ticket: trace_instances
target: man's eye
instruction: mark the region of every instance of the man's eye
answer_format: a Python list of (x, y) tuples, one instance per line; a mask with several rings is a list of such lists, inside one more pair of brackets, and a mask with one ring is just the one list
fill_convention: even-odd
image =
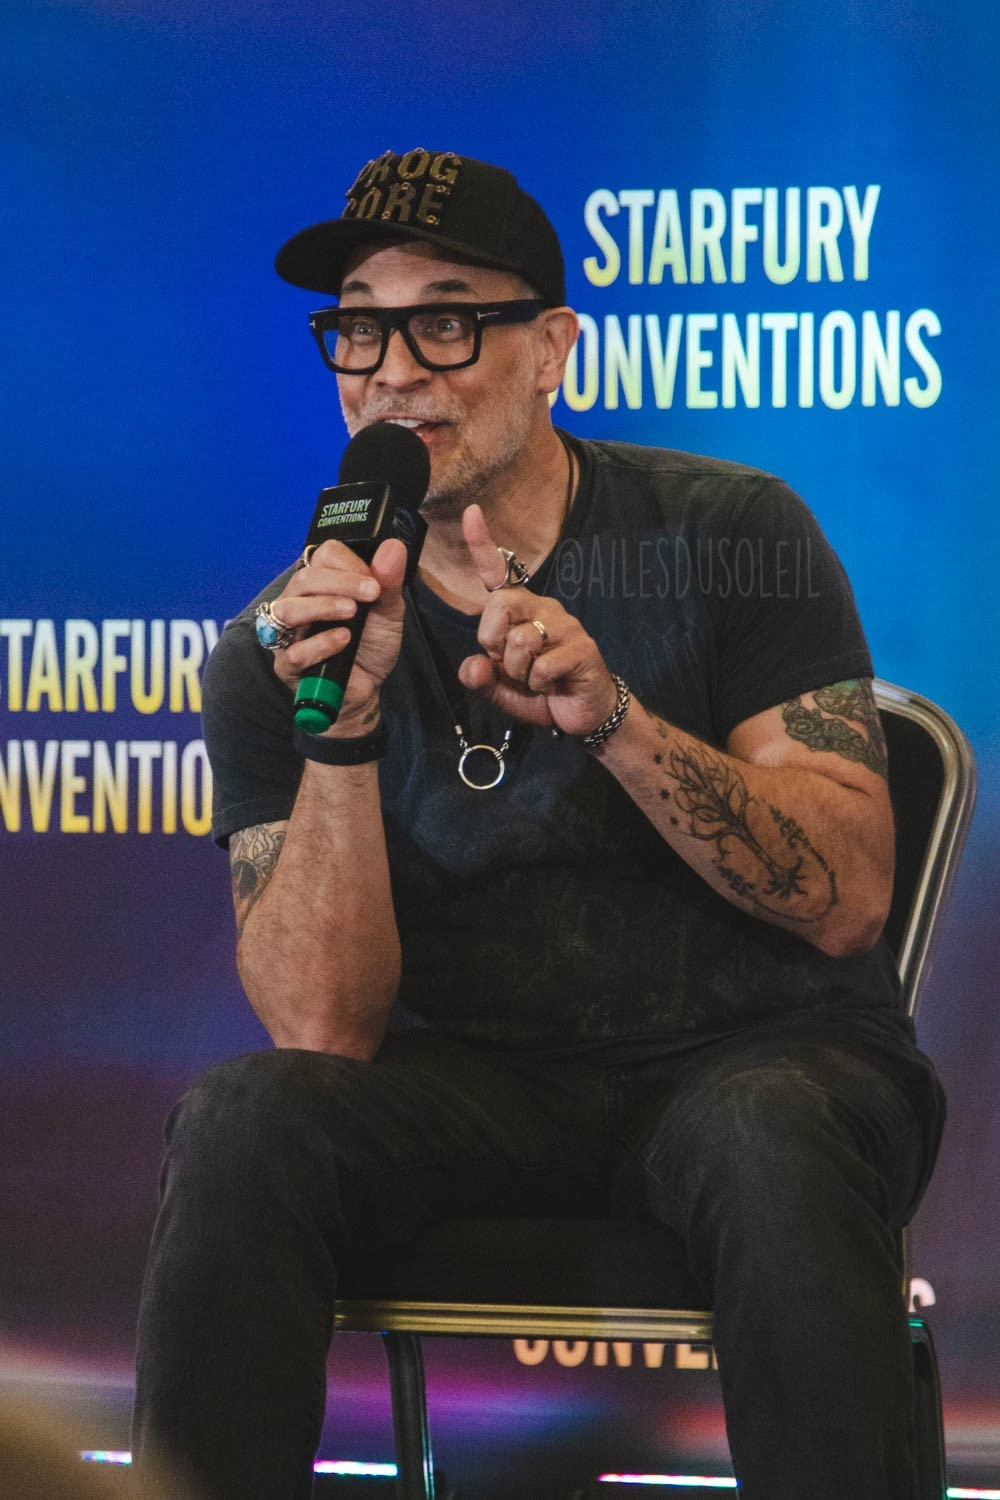
[(361, 342), (379, 340), (381, 336), (381, 329), (377, 321), (369, 317), (358, 316), (353, 318), (341, 319), (339, 323), (339, 333), (353, 342)]
[(467, 337), (469, 330), (469, 319), (453, 313), (442, 313), (420, 317), (415, 330), (417, 337), (431, 339), (437, 342), (455, 342)]

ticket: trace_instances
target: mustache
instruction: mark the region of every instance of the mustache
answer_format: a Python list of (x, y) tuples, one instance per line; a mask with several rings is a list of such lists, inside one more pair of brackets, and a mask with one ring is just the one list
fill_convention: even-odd
[(360, 424), (366, 426), (378, 421), (393, 418), (404, 418), (408, 420), (429, 423), (455, 423), (461, 415), (457, 408), (436, 406), (433, 410), (424, 404), (412, 404), (403, 399), (388, 394), (381, 397), (374, 397), (365, 405)]

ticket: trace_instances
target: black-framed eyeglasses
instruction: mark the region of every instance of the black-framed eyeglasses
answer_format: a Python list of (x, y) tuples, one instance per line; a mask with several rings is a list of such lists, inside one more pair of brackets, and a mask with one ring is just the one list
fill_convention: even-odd
[(326, 365), (337, 374), (369, 375), (382, 365), (393, 329), (399, 331), (415, 361), (433, 371), (458, 369), (474, 364), (480, 355), (483, 330), (487, 327), (533, 322), (546, 305), (535, 298), (482, 304), (440, 302), (399, 308), (371, 307), (329, 308), (310, 314), (310, 326)]

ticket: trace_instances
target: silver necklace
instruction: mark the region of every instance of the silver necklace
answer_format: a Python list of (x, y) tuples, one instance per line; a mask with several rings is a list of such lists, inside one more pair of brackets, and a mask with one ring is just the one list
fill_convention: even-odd
[[(463, 726), (458, 721), (447, 693), (437, 659), (440, 649), (435, 647), (426, 631), (412, 591), (407, 589), (409, 609), (433, 674), (437, 691), (453, 722), (459, 749), (458, 776), (469, 789), (482, 791), (494, 789), (503, 781), (507, 767), (506, 758), (513, 736), (513, 722), (509, 723), (498, 746), (487, 743), (469, 744)], [(574, 483), (574, 466), (571, 450), (560, 432), (559, 436), (566, 453), (569, 472), (562, 521), (540, 592), (543, 596), (547, 591), (572, 503)], [(521, 563), (516, 565), (520, 571), (517, 584), (526, 584), (530, 576)], [(486, 758), (480, 780), (475, 775), (477, 758)], [(508, 549), (501, 549), (509, 568), (514, 560)]]
[[(485, 742), (470, 744), (447, 693), (438, 660), (441, 650), (426, 630), (412, 589), (407, 588), (407, 612), (415, 626), (432, 673), (437, 693), (448, 714), (452, 718), (459, 749), (458, 774), (463, 784), (474, 790), (491, 790), (500, 784), (506, 772), (506, 755), (511, 743), (514, 723), (508, 724), (499, 747)], [(486, 757), (480, 779), (476, 779), (477, 760)]]
[[(505, 755), (512, 739), (513, 725), (508, 726), (499, 747), (484, 743), (469, 745), (465, 739), (461, 724), (456, 723), (454, 727), (458, 736), (460, 754), (458, 764), (458, 775), (467, 787), (477, 790), (489, 790), (500, 784), (504, 777), (506, 769)], [(495, 765), (491, 768), (487, 766), (487, 775), (492, 769), (492, 778), (476, 782), (469, 773), (469, 758), (478, 754), (484, 754), (493, 758)]]

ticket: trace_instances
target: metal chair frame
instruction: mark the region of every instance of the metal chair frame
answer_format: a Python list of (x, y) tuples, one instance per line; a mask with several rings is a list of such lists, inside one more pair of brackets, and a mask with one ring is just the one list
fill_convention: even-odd
[[(712, 1313), (701, 1309), (570, 1306), (490, 1302), (455, 1302), (345, 1297), (335, 1302), (334, 1329), (381, 1333), (389, 1365), (397, 1465), (397, 1500), (435, 1500), (435, 1483), (420, 1340), (422, 1336), (478, 1336), (707, 1344), (712, 1341)], [(942, 915), (949, 895), (975, 801), (976, 779), (972, 750), (960, 729), (946, 713), (923, 696), (876, 679), (874, 693), (890, 743), (899, 729), (920, 730), (924, 745), (936, 753), (939, 788), (921, 847), (918, 872), (898, 871), (894, 908), (899, 904), (899, 881), (904, 876), (904, 907), (896, 953), (906, 1011), (914, 1017), (929, 978)], [(937, 1364), (930, 1332), (922, 1316), (910, 1316), (916, 1387), (915, 1417), (917, 1434), (918, 1500), (941, 1500), (946, 1488), (944, 1443)], [(908, 1273), (903, 1235), (904, 1296), (908, 1294)], [(895, 793), (890, 754), (890, 789)]]

